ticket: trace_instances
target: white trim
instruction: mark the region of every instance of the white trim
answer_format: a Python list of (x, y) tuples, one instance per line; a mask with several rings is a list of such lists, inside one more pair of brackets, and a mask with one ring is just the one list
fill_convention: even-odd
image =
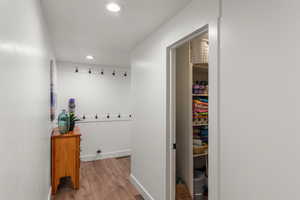
[(209, 117), (209, 155), (208, 160), (209, 158), (209, 181), (208, 185), (209, 189), (209, 200), (219, 200), (220, 198), (220, 152), (220, 141), (219, 108), (219, 101), (220, 79), (219, 75), (220, 71), (220, 34), (219, 32), (220, 28), (219, 19), (210, 23), (209, 30), (210, 49), (209, 56)]
[(129, 180), (130, 178), (130, 181), (136, 188), (143, 197), (146, 200), (154, 200), (154, 199), (150, 194), (137, 179), (134, 175), (131, 174)]
[(61, 60), (56, 60), (56, 63), (65, 64), (69, 64), (80, 67), (80, 68), (83, 67), (87, 67), (85, 68), (91, 67), (107, 69), (112, 70), (112, 69), (121, 70), (131, 69), (130, 64), (129, 65), (129, 66), (122, 65), (124, 66), (118, 65), (120, 66), (112, 65), (105, 65), (95, 64), (89, 63), (89, 64), (81, 62), (76, 62)]
[(77, 124), (90, 123), (98, 123), (113, 122), (129, 122), (134, 120), (131, 118), (127, 118), (129, 119), (113, 119), (107, 120), (109, 119), (104, 119), (100, 120), (102, 119), (96, 120), (95, 119), (89, 120), (81, 120), (76, 122)]
[(129, 156), (131, 155), (131, 151), (130, 149), (126, 149), (126, 150), (117, 151), (113, 152), (102, 153), (98, 155), (99, 154), (95, 154), (83, 155), (79, 158), (81, 158), (81, 161), (89, 161), (100, 160), (110, 158), (116, 158), (120, 157)]
[[(175, 183), (176, 181), (176, 150), (173, 149), (173, 144), (177, 143), (176, 142), (176, 119), (176, 111), (176, 97), (176, 88), (171, 86), (173, 86), (177, 83), (174, 77), (176, 77), (176, 51), (175, 48), (170, 48), (168, 52), (168, 60), (169, 62), (167, 66), (175, 66), (175, 67), (170, 68), (172, 67), (167, 68), (167, 74), (171, 74), (170, 75), (167, 79), (167, 88), (169, 92), (168, 94), (167, 92), (167, 102), (170, 102), (170, 104), (167, 108), (167, 131), (166, 138), (167, 142), (169, 139), (169, 145), (167, 145), (167, 151), (170, 154), (166, 156), (167, 160), (166, 169), (170, 169), (169, 174), (167, 171), (166, 176), (166, 198), (167, 200), (176, 198), (176, 185), (170, 183)], [(169, 118), (168, 116), (169, 113)]]
[(52, 186), (51, 188), (50, 186), (48, 195), (47, 200), (51, 200), (52, 190)]

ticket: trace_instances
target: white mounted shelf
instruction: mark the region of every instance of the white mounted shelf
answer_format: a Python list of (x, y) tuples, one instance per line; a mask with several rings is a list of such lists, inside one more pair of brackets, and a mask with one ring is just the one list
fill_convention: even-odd
[(202, 97), (200, 96), (207, 97), (208, 97), (208, 94), (194, 94), (192, 95), (197, 97), (199, 96)]
[(206, 151), (205, 153), (199, 154), (194, 154), (193, 156), (194, 158), (207, 156), (208, 154)]
[(134, 119), (107, 119), (109, 120), (101, 119), (103, 120), (99, 119), (98, 120), (94, 119), (96, 120), (92, 120), (88, 119), (90, 120), (81, 120), (76, 122), (77, 124), (90, 123), (98, 123), (113, 122), (120, 122), (125, 121), (123, 122), (127, 121), (131, 121)]
[(193, 122), (193, 126), (208, 126), (208, 124), (194, 123)]

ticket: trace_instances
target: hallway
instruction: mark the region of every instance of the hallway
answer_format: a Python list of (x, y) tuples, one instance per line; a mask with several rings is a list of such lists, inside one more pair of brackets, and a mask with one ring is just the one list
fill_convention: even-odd
[(300, 47), (300, 0), (266, 0), (243, 1), (237, 0), (11, 0), (0, 0), (0, 89), (1, 93), (0, 108), (1, 129), (0, 134), (0, 200), (213, 200), (300, 200), (299, 188), (300, 118), (300, 61), (299, 57)]
[(130, 172), (130, 157), (125, 157), (123, 158), (117, 158), (109, 159), (87, 162), (81, 162), (80, 179), (80, 189), (76, 191), (72, 189), (69, 181), (63, 180), (56, 195), (52, 196), (52, 200), (143, 200), (143, 199), (138, 192), (130, 182), (129, 178)]

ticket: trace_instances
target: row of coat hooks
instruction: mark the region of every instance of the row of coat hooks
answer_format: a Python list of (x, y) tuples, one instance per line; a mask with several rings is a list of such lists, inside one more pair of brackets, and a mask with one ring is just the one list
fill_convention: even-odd
[[(97, 74), (102, 75), (106, 74), (104, 69), (101, 69), (101, 71), (95, 70), (91, 68), (90, 67), (87, 71), (85, 70), (81, 70), (77, 67), (75, 67), (75, 73), (87, 72), (89, 74)], [(128, 76), (128, 72), (127, 71), (123, 72), (125, 71), (117, 72), (116, 70), (112, 70), (111, 75), (113, 76), (117, 76), (117, 74), (119, 74), (124, 77), (127, 77)]]
[(89, 115), (85, 114), (81, 115), (80, 119), (81, 121), (88, 120), (111, 120), (118, 119), (116, 120), (127, 119), (132, 119), (132, 114), (122, 114), (120, 113), (116, 114), (106, 113), (104, 114), (99, 114)]

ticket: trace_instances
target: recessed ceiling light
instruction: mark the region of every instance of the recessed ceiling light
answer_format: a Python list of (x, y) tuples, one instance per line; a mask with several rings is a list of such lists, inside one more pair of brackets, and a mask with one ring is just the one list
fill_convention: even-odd
[(93, 56), (89, 55), (85, 57), (87, 58), (85, 59), (89, 60), (93, 60), (95, 58)]
[(112, 3), (108, 3), (106, 6), (106, 9), (111, 12), (119, 12), (121, 9), (120, 5), (119, 5), (116, 3), (110, 2)]

